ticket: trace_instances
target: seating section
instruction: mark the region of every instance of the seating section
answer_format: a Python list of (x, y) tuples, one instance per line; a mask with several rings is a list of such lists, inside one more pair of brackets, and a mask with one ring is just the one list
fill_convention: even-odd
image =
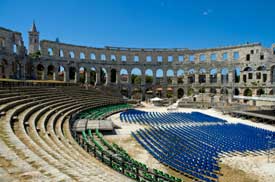
[(213, 181), (217, 181), (220, 174), (219, 159), (222, 156), (228, 156), (252, 154), (257, 155), (265, 153), (268, 149), (268, 142), (270, 138), (275, 138), (275, 132), (270, 131), (242, 124), (230, 124), (221, 119), (212, 117), (198, 112), (188, 113), (156, 113), (133, 110), (124, 112), (120, 116), (122, 121), (126, 122), (151, 125), (151, 128), (141, 129), (131, 134), (151, 155), (161, 162), (180, 172), (184, 173), (184, 175), (197, 181), (205, 181), (209, 182)]
[(67, 87), (60, 87), (36, 86), (33, 83), (32, 86), (22, 86), (18, 87), (12, 86), (8, 88), (4, 87), (0, 88), (0, 115), (1, 113), (0, 123), (0, 181), (76, 181), (110, 181), (111, 178), (114, 181), (131, 181), (130, 178), (124, 176), (111, 169), (97, 160), (80, 147), (71, 134), (70, 127), (70, 119), (72, 115), (88, 109), (102, 106), (118, 104), (123, 102), (120, 98), (105, 94), (92, 88), (88, 90), (71, 85)]
[[(135, 180), (142, 182), (180, 182), (183, 180), (176, 178), (156, 169), (150, 169), (144, 164), (133, 159), (125, 150), (114, 143), (112, 145), (104, 139), (103, 135), (99, 132), (98, 128), (94, 133), (90, 128), (86, 131), (82, 131), (82, 137), (78, 137), (77, 132), (72, 135), (76, 136), (77, 140), (82, 147), (88, 152), (92, 152), (94, 156), (107, 165), (108, 165), (115, 170)], [(112, 105), (101, 107), (89, 109), (80, 113), (74, 117), (76, 119), (103, 119), (107, 116), (115, 112), (131, 108), (131, 106), (127, 104), (119, 104), (117, 105)]]
[(78, 116), (79, 119), (102, 119), (107, 116), (110, 115), (114, 114), (116, 112), (120, 112), (124, 110), (130, 109), (132, 106), (128, 104), (118, 104), (114, 105), (111, 105), (102, 107), (94, 108), (89, 109), (80, 113)]
[(115, 170), (125, 175), (134, 180), (142, 182), (181, 182), (182, 180), (174, 177), (168, 174), (163, 172), (156, 169), (150, 169), (144, 164), (135, 160), (124, 150), (120, 147), (114, 143), (112, 145), (104, 139), (103, 135), (97, 130), (94, 133), (90, 130), (82, 132), (82, 138), (84, 141), (84, 145), (81, 145), (88, 151), (92, 151), (95, 157), (102, 161), (104, 163), (108, 165)]
[(204, 181), (214, 181), (218, 179), (219, 171), (218, 160), (221, 155), (235, 155), (231, 152), (246, 152), (246, 153), (250, 152), (255, 154), (267, 150), (268, 145), (268, 141), (267, 137), (275, 134), (268, 131), (240, 124), (224, 124), (222, 125), (186, 126), (178, 127), (166, 127), (164, 126), (148, 130), (140, 130), (133, 134), (137, 141), (157, 159), (162, 162), (180, 171), (184, 172), (187, 176)]
[(141, 124), (151, 125), (168, 124), (177, 124), (190, 123), (188, 124), (197, 123), (214, 123), (221, 122), (219, 123), (224, 123), (227, 121), (215, 117), (209, 116), (199, 112), (186, 113), (180, 112), (171, 112), (167, 113), (153, 112), (149, 112), (141, 111), (133, 109), (131, 109), (120, 114), (120, 118), (122, 122), (136, 123)]

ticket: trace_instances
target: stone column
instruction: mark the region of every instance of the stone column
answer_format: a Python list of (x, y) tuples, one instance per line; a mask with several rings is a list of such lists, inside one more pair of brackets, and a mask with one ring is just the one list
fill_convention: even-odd
[(75, 77), (74, 82), (77, 83), (79, 82), (79, 74), (77, 70), (75, 73)]
[(47, 70), (45, 69), (44, 68), (42, 76), (42, 80), (47, 80)]
[(62, 81), (66, 82), (69, 82), (69, 75), (68, 71), (64, 71), (64, 78), (63, 76), (64, 80)]
[(239, 82), (241, 86), (243, 83), (243, 72), (241, 70), (240, 75), (240, 79)]
[(206, 73), (208, 74), (205, 74), (206, 84), (209, 84), (210, 82), (210, 74)]
[[(267, 85), (270, 85), (272, 80), (271, 79), (271, 74), (270, 76), (271, 73), (270, 72), (266, 72), (267, 77), (266, 81)], [(263, 80), (263, 73), (261, 79), (262, 80)], [(263, 81), (261, 81), (261, 82), (262, 82)]]
[(57, 70), (53, 72), (53, 80), (57, 80), (58, 76), (58, 71)]
[(230, 85), (233, 81), (233, 74), (234, 73), (230, 72), (228, 74), (228, 82)]
[(100, 75), (100, 69), (102, 68), (100, 68), (96, 70), (96, 81), (95, 85), (97, 85), (101, 84)]
[(221, 82), (221, 73), (217, 73), (217, 84), (220, 84)]
[(106, 85), (110, 85), (111, 81), (111, 69), (109, 68), (106, 69), (107, 75), (106, 81), (107, 79)]
[(85, 82), (86, 84), (90, 84), (90, 73), (87, 71), (85, 71)]
[(116, 84), (120, 84), (120, 72), (118, 70), (116, 73)]
[(194, 82), (195, 84), (199, 83), (199, 74), (195, 74), (195, 78)]

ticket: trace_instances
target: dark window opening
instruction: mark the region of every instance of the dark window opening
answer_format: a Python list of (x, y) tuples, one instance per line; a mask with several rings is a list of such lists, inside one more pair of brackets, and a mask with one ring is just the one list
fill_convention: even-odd
[(254, 50), (251, 50), (250, 53), (253, 54), (254, 54)]
[(246, 75), (243, 75), (243, 81), (246, 82), (247, 80), (247, 79)]
[(250, 61), (250, 55), (248, 53), (246, 56), (246, 61)]
[(253, 79), (253, 74), (251, 73), (248, 74), (248, 79)]
[(267, 80), (267, 74), (263, 74), (263, 82), (266, 82)]
[(256, 79), (261, 79), (261, 73), (256, 73)]
[(264, 60), (264, 55), (260, 55), (260, 60)]

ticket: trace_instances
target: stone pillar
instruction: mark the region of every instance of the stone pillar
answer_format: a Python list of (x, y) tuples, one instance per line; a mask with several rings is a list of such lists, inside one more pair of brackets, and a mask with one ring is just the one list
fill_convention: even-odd
[[(272, 80), (271, 79), (271, 74), (270, 76), (271, 73), (270, 72), (266, 72), (267, 77), (266, 81), (267, 85), (270, 85)], [(261, 79), (262, 81), (263, 79), (263, 73)]]
[(63, 81), (65, 82), (69, 82), (69, 73), (66, 71), (64, 71), (64, 80)]
[(85, 82), (86, 84), (90, 84), (90, 73), (87, 71), (85, 71)]
[(228, 74), (228, 82), (230, 85), (233, 81), (233, 74), (234, 73), (230, 72)]
[(195, 78), (194, 82), (195, 84), (199, 83), (199, 74), (195, 74)]
[(120, 72), (118, 70), (116, 73), (116, 84), (120, 84)]
[(131, 70), (127, 70), (128, 74), (128, 84), (131, 84)]
[(107, 68), (109, 69), (106, 69), (107, 75), (106, 81), (107, 79), (106, 85), (110, 85), (111, 81), (111, 69)]
[(102, 68), (100, 68), (96, 70), (96, 81), (95, 85), (97, 85), (101, 84), (100, 75), (100, 69)]
[(53, 74), (53, 80), (57, 80), (58, 76), (58, 71), (54, 71)]
[(221, 73), (217, 73), (217, 83), (220, 84), (221, 82)]
[(184, 84), (188, 84), (188, 75), (186, 74), (183, 79), (184, 79)]
[(205, 74), (206, 84), (209, 84), (210, 82), (210, 74), (206, 73), (208, 74)]
[(75, 77), (74, 82), (77, 83), (79, 82), (79, 74), (77, 70), (75, 73)]
[(44, 68), (42, 76), (42, 80), (47, 80), (47, 70), (45, 69)]
[(240, 75), (240, 79), (239, 82), (241, 86), (243, 83), (243, 72), (241, 70)]

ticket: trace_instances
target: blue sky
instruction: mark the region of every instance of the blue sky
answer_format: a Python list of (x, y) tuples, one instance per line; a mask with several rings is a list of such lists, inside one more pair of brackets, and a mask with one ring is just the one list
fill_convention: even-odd
[(275, 1), (269, 0), (254, 1), (242, 0), (232, 0), (228, 1), (218, 0), (151, 0), (62, 0), (0, 0), (0, 26), (12, 29), (23, 33), (25, 44), (27, 46), (27, 32), (31, 26), (32, 20), (35, 19), (37, 27), (40, 32), (40, 38), (45, 39), (54, 40), (58, 37), (61, 42), (90, 46), (102, 47), (106, 45), (126, 47), (146, 47), (189, 48), (193, 49), (214, 47), (238, 44), (249, 42), (260, 42), (265, 46), (270, 47), (275, 40)]

